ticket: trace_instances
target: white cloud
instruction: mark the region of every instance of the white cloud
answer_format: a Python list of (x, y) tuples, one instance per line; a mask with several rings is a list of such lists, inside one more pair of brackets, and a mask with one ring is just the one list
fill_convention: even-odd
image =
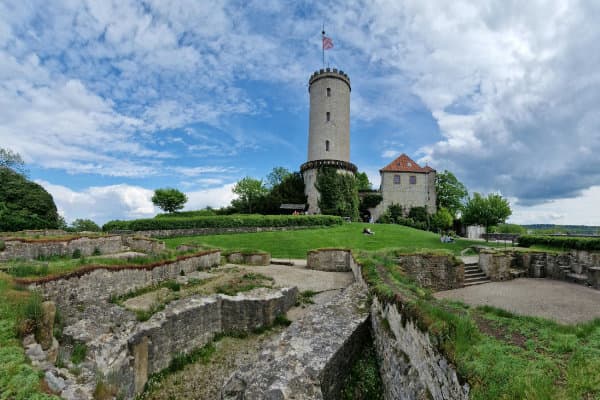
[(400, 151), (396, 150), (386, 150), (382, 152), (381, 157), (384, 158), (393, 158), (398, 157), (401, 153)]
[[(151, 218), (161, 210), (154, 206), (151, 200), (154, 191), (142, 187), (124, 184), (104, 186), (94, 186), (78, 191), (73, 190), (65, 186), (53, 184), (45, 181), (37, 180), (53, 197), (59, 211), (69, 223), (78, 218), (91, 219), (100, 224), (116, 219)], [(204, 208), (208, 206), (218, 208), (229, 205), (234, 196), (232, 190), (234, 183), (208, 189), (186, 192), (188, 199), (184, 210), (195, 210)]]

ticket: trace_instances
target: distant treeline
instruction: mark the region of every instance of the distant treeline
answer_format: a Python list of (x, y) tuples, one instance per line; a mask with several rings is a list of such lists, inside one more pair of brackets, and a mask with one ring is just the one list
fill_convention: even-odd
[(521, 225), (526, 229), (532, 231), (533, 234), (551, 234), (555, 233), (570, 234), (595, 235), (600, 234), (600, 226), (574, 225), (565, 225), (543, 224), (531, 224), (527, 225)]

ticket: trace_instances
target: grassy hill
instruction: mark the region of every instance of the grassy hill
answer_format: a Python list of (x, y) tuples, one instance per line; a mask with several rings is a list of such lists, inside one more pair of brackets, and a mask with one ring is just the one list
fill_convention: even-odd
[[(335, 227), (288, 231), (250, 233), (240, 234), (214, 235), (183, 237), (165, 239), (167, 246), (173, 248), (181, 244), (199, 244), (216, 247), (223, 249), (258, 249), (271, 253), (272, 257), (287, 258), (305, 258), (308, 250), (319, 248), (349, 248), (355, 250), (378, 250), (386, 248), (401, 248), (410, 253), (424, 249), (447, 250), (457, 255), (465, 248), (475, 244), (482, 244), (482, 242), (459, 239), (454, 243), (440, 243), (440, 235), (399, 225), (384, 224), (351, 223)], [(374, 231), (375, 235), (365, 235), (361, 232), (366, 227)]]

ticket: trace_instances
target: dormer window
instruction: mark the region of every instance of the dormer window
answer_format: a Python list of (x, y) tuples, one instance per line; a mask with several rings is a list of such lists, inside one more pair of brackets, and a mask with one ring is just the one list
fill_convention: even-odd
[(407, 165), (408, 167), (412, 167), (412, 163), (410, 162), (408, 162)]

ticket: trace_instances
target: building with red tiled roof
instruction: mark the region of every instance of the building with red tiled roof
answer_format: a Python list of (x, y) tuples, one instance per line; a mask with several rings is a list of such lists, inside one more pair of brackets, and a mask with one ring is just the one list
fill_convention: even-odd
[(428, 212), (432, 213), (436, 213), (436, 196), (435, 183), (436, 171), (432, 168), (428, 166), (422, 167), (408, 156), (406, 154), (402, 154), (386, 166), (380, 170), (381, 180), (380, 190), (383, 200), (378, 206), (371, 210), (371, 215), (375, 221), (387, 210), (390, 205), (395, 204), (402, 206), (406, 215), (412, 207), (427, 207)]

